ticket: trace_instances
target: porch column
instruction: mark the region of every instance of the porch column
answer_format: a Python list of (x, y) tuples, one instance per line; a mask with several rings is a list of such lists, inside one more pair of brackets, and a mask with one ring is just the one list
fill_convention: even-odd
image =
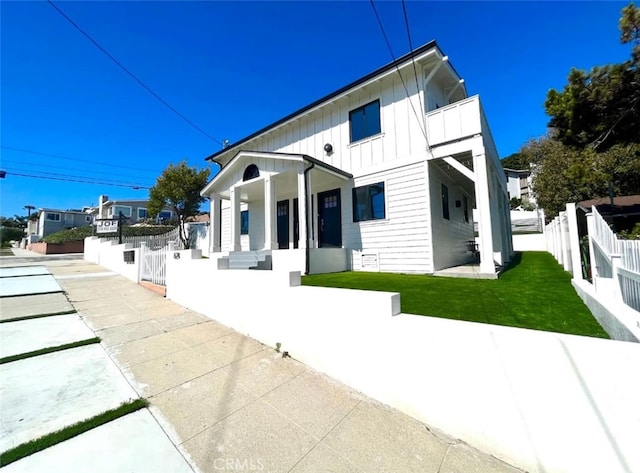
[(231, 225), (231, 251), (241, 251), (240, 228), (240, 192), (234, 185), (230, 190), (231, 213), (230, 217)]
[(307, 210), (308, 198), (305, 192), (305, 180), (304, 169), (302, 168), (298, 170), (297, 182), (298, 184), (298, 207), (299, 237), (298, 248), (303, 249), (307, 248), (308, 243), (307, 226)]
[(221, 251), (221, 198), (219, 194), (210, 194), (210, 213), (209, 236), (209, 243), (210, 253), (216, 253)]
[(495, 268), (493, 254), (493, 233), (491, 213), (490, 183), (487, 168), (486, 158), (484, 146), (482, 142), (482, 138), (478, 137), (476, 143), (473, 147), (473, 162), (475, 177), (475, 188), (477, 212), (479, 221), (478, 222), (480, 265), (480, 272), (492, 274), (495, 273)]
[(278, 249), (276, 237), (276, 221), (275, 210), (276, 206), (275, 189), (275, 184), (270, 177), (266, 177), (264, 181), (265, 227), (265, 243), (264, 250)]

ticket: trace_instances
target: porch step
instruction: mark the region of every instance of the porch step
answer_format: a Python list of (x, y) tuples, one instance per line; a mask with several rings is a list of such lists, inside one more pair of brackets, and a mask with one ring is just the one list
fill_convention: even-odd
[(245, 269), (272, 270), (271, 251), (241, 251), (239, 252), (230, 252), (228, 257), (229, 269)]

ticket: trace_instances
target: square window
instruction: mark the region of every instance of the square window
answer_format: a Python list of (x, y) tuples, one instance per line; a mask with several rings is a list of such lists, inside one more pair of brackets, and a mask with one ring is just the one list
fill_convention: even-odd
[(449, 204), (448, 189), (446, 185), (442, 184), (441, 188), (442, 196), (442, 210), (443, 218), (448, 220), (450, 219), (449, 208)]
[(380, 115), (380, 104), (379, 99), (375, 101), (353, 110), (349, 112), (350, 132), (350, 137), (352, 143), (380, 133), (381, 132)]
[(147, 209), (145, 208), (138, 208), (137, 211), (137, 218), (140, 219), (146, 219), (147, 217)]
[(249, 233), (249, 215), (247, 210), (243, 211), (241, 211), (240, 216), (240, 231), (241, 235), (248, 235)]
[(370, 220), (385, 219), (385, 186), (383, 181), (375, 184), (354, 188), (352, 192), (353, 212), (353, 221), (357, 222)]

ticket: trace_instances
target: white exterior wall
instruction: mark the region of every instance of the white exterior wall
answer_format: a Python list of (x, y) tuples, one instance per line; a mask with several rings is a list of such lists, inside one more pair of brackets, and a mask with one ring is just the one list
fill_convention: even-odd
[(509, 193), (509, 198), (520, 198), (521, 194), (520, 179), (518, 175), (515, 175), (509, 172), (507, 179), (507, 189)]
[[(472, 208), (473, 198), (463, 192), (457, 184), (434, 166), (430, 170), (429, 186), (432, 204), (431, 208), (432, 214), (432, 230), (434, 262), (434, 271), (466, 263), (472, 258), (472, 254), (469, 250), (466, 242), (474, 240), (474, 234)], [(443, 218), (441, 187), (443, 183), (448, 188), (449, 208), (449, 220)], [(469, 202), (468, 222), (464, 222), (464, 214), (463, 197), (466, 195)], [(455, 204), (457, 199), (462, 204), (457, 208)]]
[[(640, 348), (638, 344), (398, 313), (401, 305), (398, 294), (341, 289), (299, 286), (299, 274), (277, 271), (217, 271), (213, 260), (192, 259), (185, 250), (179, 259), (168, 258), (167, 267), (167, 298), (207, 315), (274, 348), (277, 342), (296, 359), (384, 403), (531, 473), (577, 473), (590, 472), (623, 473), (640, 470), (640, 451), (637, 447), (640, 430), (637, 401), (640, 396), (640, 379), (636, 374), (640, 361)], [(237, 287), (251, 287), (254, 297), (238, 302)], [(265, 300), (279, 300), (277, 310), (263, 304)], [(212, 304), (211, 287), (215, 287), (218, 295)], [(358, 356), (354, 356), (354, 340), (358, 340)]]
[[(410, 75), (404, 73), (404, 79), (412, 99), (418, 118), (414, 115), (403, 87), (397, 73), (390, 75), (375, 83), (366, 86), (317, 110), (309, 113), (289, 124), (243, 145), (242, 149), (287, 153), (306, 154), (357, 176), (366, 172), (371, 166), (417, 155), (426, 159), (426, 142), (420, 127), (423, 123), (420, 109), (421, 93), (416, 93), (415, 81), (412, 70)], [(375, 100), (380, 100), (381, 133), (354, 143), (350, 143), (349, 111)], [(326, 143), (332, 144), (334, 151), (328, 156), (323, 149)], [(432, 87), (440, 87), (432, 82)], [(262, 173), (261, 164), (257, 163)]]
[[(432, 272), (430, 218), (428, 191), (426, 173), (426, 162), (423, 161), (368, 175), (355, 179), (354, 187), (385, 182), (385, 219), (360, 222), (353, 222), (352, 207), (352, 191), (346, 192), (343, 198), (343, 242), (345, 247), (356, 251), (361, 250), (374, 251), (378, 254), (379, 270), (393, 272), (412, 272), (421, 273)], [(364, 270), (356, 259), (353, 270)]]
[[(221, 203), (221, 250), (223, 253), (227, 253), (231, 251), (231, 209), (229, 200), (225, 200), (223, 199)], [(250, 235), (241, 235), (240, 239), (241, 241), (241, 251), (250, 251)], [(248, 204), (240, 204), (241, 211), (248, 210)], [(251, 212), (249, 212), (249, 230), (251, 234)], [(264, 239), (264, 235), (263, 233), (262, 239)]]

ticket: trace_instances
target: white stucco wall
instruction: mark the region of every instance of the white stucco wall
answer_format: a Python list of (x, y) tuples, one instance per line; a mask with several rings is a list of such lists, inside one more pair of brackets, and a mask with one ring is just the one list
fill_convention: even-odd
[[(132, 244), (124, 244), (118, 245), (114, 240), (106, 240), (95, 237), (85, 237), (84, 258), (86, 260), (98, 264), (110, 270), (118, 273), (135, 282), (139, 282), (140, 274), (140, 248), (132, 249)], [(124, 263), (123, 251), (134, 251), (134, 263)]]
[[(298, 275), (276, 271), (216, 271), (211, 260), (189, 260), (186, 256), (178, 260), (169, 259), (167, 297), (187, 307), (198, 311), (272, 346), (278, 343), (295, 358), (379, 400), (525, 470), (534, 473), (585, 472), (589, 471), (610, 473), (640, 471), (640, 450), (636, 447), (640, 434), (640, 416), (637, 401), (640, 397), (640, 378), (634, 375), (640, 365), (640, 345), (636, 344), (403, 314), (399, 314), (399, 296), (388, 293), (298, 286)], [(252, 297), (239, 301), (235, 295), (238, 287), (251, 287)]]

